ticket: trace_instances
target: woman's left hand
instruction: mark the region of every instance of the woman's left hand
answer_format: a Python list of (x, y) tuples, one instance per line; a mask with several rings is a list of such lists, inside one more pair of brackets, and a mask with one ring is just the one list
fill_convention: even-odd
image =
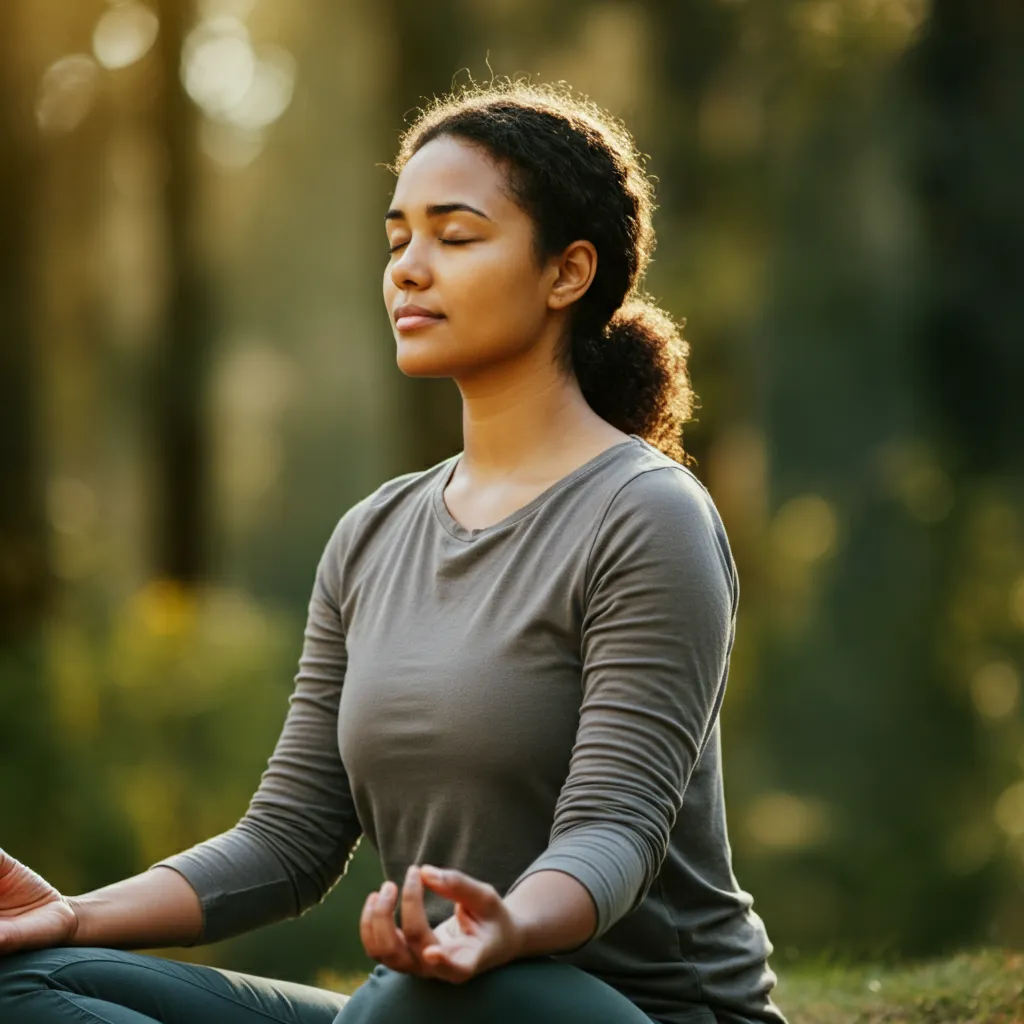
[[(393, 970), (458, 983), (517, 958), (519, 939), (516, 924), (506, 904), (493, 886), (454, 869), (440, 870), (426, 865), (419, 867), (412, 865), (408, 871), (401, 894), (402, 928), (396, 926), (393, 914), (399, 895), (395, 884), (389, 881), (367, 898), (360, 920), (360, 935), (367, 954)], [(429, 928), (423, 902), (423, 885), (455, 903), (455, 913), (434, 929)]]

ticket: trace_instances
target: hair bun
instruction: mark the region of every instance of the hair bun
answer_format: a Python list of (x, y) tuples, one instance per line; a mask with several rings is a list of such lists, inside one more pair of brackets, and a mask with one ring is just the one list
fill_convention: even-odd
[(680, 461), (685, 460), (680, 436), (663, 436), (665, 424), (678, 424), (692, 414), (693, 400), (686, 365), (689, 348), (681, 333), (682, 324), (677, 324), (666, 312), (647, 297), (635, 295), (625, 300), (598, 336), (574, 339), (573, 362), (584, 397), (596, 412), (621, 430), (642, 436)]
[(636, 295), (627, 298), (613, 314), (605, 330), (608, 335), (622, 329), (641, 329), (648, 336), (667, 339), (680, 337), (681, 325), (677, 325), (667, 312), (653, 302), (650, 298)]

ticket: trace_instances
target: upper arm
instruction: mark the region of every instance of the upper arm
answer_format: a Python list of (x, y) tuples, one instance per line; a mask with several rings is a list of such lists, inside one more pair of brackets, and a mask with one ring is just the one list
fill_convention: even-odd
[(640, 904), (661, 867), (691, 774), (708, 738), (722, 699), (733, 636), (738, 592), (732, 560), (718, 516), (700, 485), (683, 470), (667, 467), (637, 475), (615, 496), (599, 529), (588, 565), (581, 640), (582, 699), (578, 729), (567, 777), (556, 806), (551, 840), (576, 835), (585, 844), (585, 829), (592, 832), (592, 857), (601, 845), (620, 862), (593, 880), (607, 891), (597, 899), (603, 929)]
[(510, 886), (509, 893), (533, 872), (555, 870), (570, 874), (592, 894), (598, 923), (589, 943), (641, 904), (661, 868), (690, 777), (711, 732), (723, 695), (734, 630), (738, 585), (725, 533), (713, 504), (699, 483), (680, 467), (661, 467), (633, 476), (610, 501), (597, 530), (586, 568), (581, 632), (582, 694), (579, 722), (566, 779), (557, 798), (549, 845)]
[[(733, 562), (722, 524), (705, 490), (687, 471), (677, 467), (662, 467), (634, 476), (613, 498), (593, 544), (585, 576), (585, 608), (581, 634), (583, 714), (596, 733), (605, 719), (637, 734), (642, 753), (673, 760), (671, 775), (684, 785), (704, 743), (722, 693), (733, 637), (738, 588)], [(641, 725), (656, 719), (660, 724), (660, 745)], [(668, 748), (665, 743), (671, 735), (679, 742)]]

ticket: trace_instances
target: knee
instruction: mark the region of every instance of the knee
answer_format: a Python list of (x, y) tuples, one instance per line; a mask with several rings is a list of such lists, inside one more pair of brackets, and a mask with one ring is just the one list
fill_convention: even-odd
[(48, 950), (18, 952), (0, 957), (0, 1021), (6, 1022), (11, 1019), (11, 1012), (14, 1000), (45, 984), (46, 976), (52, 967), (47, 962)]
[[(60, 968), (105, 951), (80, 947), (51, 947), (32, 951), (21, 951), (6, 955), (0, 955), (0, 1003), (31, 990), (54, 987), (53, 974)], [(0, 1024), (6, 1024), (7, 1018), (0, 1014)]]
[(533, 1024), (600, 1024), (649, 1021), (649, 1017), (611, 985), (580, 969), (545, 956), (531, 959), (514, 961), (479, 975), (460, 985), (395, 972), (378, 965), (365, 983), (355, 991), (334, 1024), (470, 1024), (496, 1024), (503, 1021), (529, 1021)]
[(483, 1015), (479, 989), (480, 978), (457, 986), (437, 979), (429, 979), (391, 970), (379, 965), (352, 995), (336, 1020), (335, 1024), (437, 1024), (449, 1024), (454, 1021), (476, 1024), (490, 1019), (491, 1014)]
[(425, 1015), (427, 1011), (422, 997), (425, 980), (378, 965), (363, 984), (351, 995), (334, 1024), (387, 1024), (394, 1021), (401, 1021), (405, 1024), (426, 1024), (434, 1018)]
[[(453, 1020), (466, 1024), (491, 1024), (500, 1020), (524, 1019), (517, 1011), (531, 1007), (538, 1010), (537, 1001), (543, 997), (536, 985), (536, 966), (519, 960), (492, 970), (459, 984), (397, 972), (378, 964), (365, 983), (355, 991), (334, 1024), (450, 1024)], [(548, 1021), (542, 1012), (535, 1020)]]
[(51, 1001), (52, 993), (65, 989), (58, 972), (69, 966), (111, 956), (111, 951), (85, 947), (51, 947), (32, 951), (22, 951), (0, 956), (0, 1024), (36, 1024), (40, 1021), (55, 1019)]
[(20, 979), (35, 974), (34, 966), (39, 958), (38, 950), (29, 952), (21, 952), (0, 956), (0, 995), (7, 993), (12, 987), (18, 984)]

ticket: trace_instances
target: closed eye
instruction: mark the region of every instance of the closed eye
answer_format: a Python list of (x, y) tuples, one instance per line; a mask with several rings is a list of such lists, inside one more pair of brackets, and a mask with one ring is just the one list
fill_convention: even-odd
[[(442, 239), (437, 239), (441, 244), (450, 245), (463, 245), (475, 241), (475, 239), (462, 239), (458, 240)], [(408, 243), (399, 243), (388, 248), (388, 253), (393, 253)]]

